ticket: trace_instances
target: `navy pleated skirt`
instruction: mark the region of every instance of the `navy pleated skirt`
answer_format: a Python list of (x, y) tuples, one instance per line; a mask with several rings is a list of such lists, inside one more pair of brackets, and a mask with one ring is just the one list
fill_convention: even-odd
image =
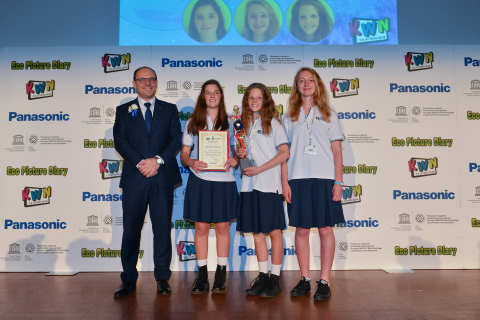
[(225, 182), (221, 181), (211, 181), (200, 179), (194, 174), (190, 172), (186, 188), (184, 203), (184, 219), (196, 222), (206, 222), (210, 223), (223, 222), (229, 222), (238, 217), (239, 203), (239, 197), (236, 182), (232, 181)]
[(240, 192), (240, 212), (237, 221), (237, 231), (259, 233), (268, 233), (274, 230), (280, 229), (281, 230), (286, 229), (285, 216), (283, 202), (283, 195), (276, 193), (266, 193), (255, 190), (251, 192)]
[(289, 220), (289, 226), (305, 228), (315, 228), (332, 227), (336, 224), (345, 222), (341, 201), (332, 201), (333, 196), (332, 191), (334, 184), (334, 180), (326, 179), (295, 179), (289, 181), (292, 194), (292, 203), (287, 205)]

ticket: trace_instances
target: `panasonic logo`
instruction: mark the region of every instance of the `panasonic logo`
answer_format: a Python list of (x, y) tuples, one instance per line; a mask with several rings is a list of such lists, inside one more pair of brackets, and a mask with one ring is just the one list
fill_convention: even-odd
[(369, 220), (348, 220), (344, 223), (336, 224), (335, 227), (340, 228), (367, 227), (378, 227), (379, 225), (379, 221), (377, 220), (372, 220), (370, 217)]
[(69, 119), (69, 114), (64, 114), (60, 110), (60, 114), (18, 114), (15, 112), (9, 112), (9, 121), (14, 121), (12, 120), (21, 121), (68, 121)]
[(14, 222), (13, 220), (7, 219), (5, 221), (5, 229), (9, 229), (11, 226), (11, 229), (64, 229), (68, 228), (66, 222), (60, 222), (60, 220), (49, 222)]
[(442, 82), (440, 85), (428, 86), (423, 86), (425, 85), (420, 86), (414, 85), (415, 86), (408, 85), (402, 86), (404, 85), (399, 85), (395, 83), (390, 83), (390, 92), (397, 92), (401, 93), (412, 92), (416, 93), (417, 92), (423, 93), (428, 92), (428, 93), (435, 92), (443, 93), (444, 92), (450, 92), (450, 86), (444, 86)]
[(455, 199), (455, 194), (452, 192), (448, 192), (448, 190), (445, 190), (445, 192), (430, 192), (432, 193), (426, 192), (402, 192), (399, 190), (393, 190), (393, 199), (396, 200), (397, 198), (401, 198), (403, 200), (439, 200), (443, 199), (447, 200), (451, 200)]
[(89, 192), (83, 192), (82, 197), (82, 201), (86, 201), (89, 200), (93, 202), (100, 201), (110, 202), (111, 201), (122, 201), (123, 199), (123, 195), (121, 194), (92, 194)]
[(215, 60), (215, 57), (211, 60), (171, 60), (167, 58), (162, 58), (162, 67), (170, 67), (174, 68), (183, 67), (220, 67), (224, 66), (222, 60)]

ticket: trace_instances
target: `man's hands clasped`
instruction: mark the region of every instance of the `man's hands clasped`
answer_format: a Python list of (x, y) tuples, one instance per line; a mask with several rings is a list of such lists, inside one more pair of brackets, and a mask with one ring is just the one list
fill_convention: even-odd
[(144, 160), (139, 163), (138, 168), (141, 174), (142, 174), (147, 178), (149, 178), (156, 175), (160, 166), (156, 161), (157, 160), (153, 158), (149, 158)]

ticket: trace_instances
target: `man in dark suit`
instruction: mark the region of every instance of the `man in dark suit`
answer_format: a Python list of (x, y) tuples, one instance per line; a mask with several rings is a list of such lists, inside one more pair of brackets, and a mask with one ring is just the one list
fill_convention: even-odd
[(114, 142), (116, 151), (124, 158), (124, 164), (120, 184), (123, 194), (123, 233), (121, 251), (121, 259), (123, 270), (121, 277), (122, 283), (115, 293), (114, 297), (123, 297), (135, 292), (138, 273), (136, 268), (139, 252), (141, 233), (144, 223), (147, 207), (149, 207), (154, 237), (154, 275), (157, 282), (157, 293), (162, 294), (171, 294), (171, 289), (168, 282), (171, 275), (170, 267), (172, 254), (171, 233), (171, 222), (173, 206), (173, 186), (182, 182), (176, 158), (176, 154), (180, 147), (181, 126), (176, 105), (155, 99), (157, 87), (157, 77), (155, 71), (148, 67), (141, 67), (134, 72), (133, 85), (137, 91), (138, 95), (137, 99), (117, 107), (115, 123), (113, 129)]

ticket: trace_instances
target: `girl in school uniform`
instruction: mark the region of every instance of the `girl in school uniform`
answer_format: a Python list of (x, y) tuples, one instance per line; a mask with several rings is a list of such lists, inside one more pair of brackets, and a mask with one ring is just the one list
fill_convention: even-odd
[(328, 300), (331, 295), (329, 284), (329, 278), (334, 257), (335, 247), (335, 239), (332, 227), (336, 224), (345, 222), (341, 201), (343, 185), (343, 164), (341, 144), (343, 136), (337, 115), (329, 106), (328, 96), (324, 83), (318, 74), (312, 68), (302, 68), (296, 74), (289, 101), (289, 108), (283, 123), (286, 130), (290, 145), (290, 159), (282, 164), (282, 180), (283, 194), (286, 200), (290, 226), (296, 227), (295, 240), (295, 245), (302, 277), (299, 283), (291, 292), (291, 296), (302, 296), (310, 290), (310, 254), (309, 237), (311, 228), (318, 228), (321, 244), (321, 276), (314, 296), (314, 300)]
[(186, 124), (183, 136), (183, 144), (180, 158), (183, 166), (191, 168), (186, 188), (184, 206), (184, 220), (195, 221), (195, 246), (199, 273), (192, 287), (191, 294), (202, 294), (209, 290), (207, 267), (208, 245), (208, 239), (211, 223), (214, 223), (217, 246), (217, 267), (211, 292), (226, 293), (226, 267), (228, 260), (230, 241), (229, 227), (231, 220), (237, 217), (239, 205), (239, 198), (234, 175), (234, 168), (238, 162), (238, 156), (230, 157), (225, 164), (226, 172), (219, 172), (205, 171), (207, 164), (198, 160), (198, 130), (230, 130), (230, 145), (234, 144), (234, 138), (227, 116), (222, 87), (216, 80), (208, 80), (203, 85), (191, 118)]
[[(251, 282), (251, 287), (246, 290), (247, 294), (265, 297), (274, 297), (281, 292), (279, 281), (280, 272), (283, 259), (283, 239), (281, 230), (286, 229), (285, 217), (283, 203), (281, 176), (281, 164), (289, 157), (288, 140), (285, 130), (279, 119), (273, 100), (268, 90), (263, 84), (253, 83), (247, 88), (242, 101), (242, 121), (246, 135), (249, 162), (250, 166), (242, 171), (243, 176), (242, 180), (240, 198), (240, 212), (237, 221), (237, 231), (253, 233), (259, 268), (259, 276)], [(267, 267), (269, 254), (265, 236), (270, 234), (271, 242), (272, 269), (269, 277)], [(247, 152), (242, 148), (237, 148), (238, 153), (242, 156)]]

